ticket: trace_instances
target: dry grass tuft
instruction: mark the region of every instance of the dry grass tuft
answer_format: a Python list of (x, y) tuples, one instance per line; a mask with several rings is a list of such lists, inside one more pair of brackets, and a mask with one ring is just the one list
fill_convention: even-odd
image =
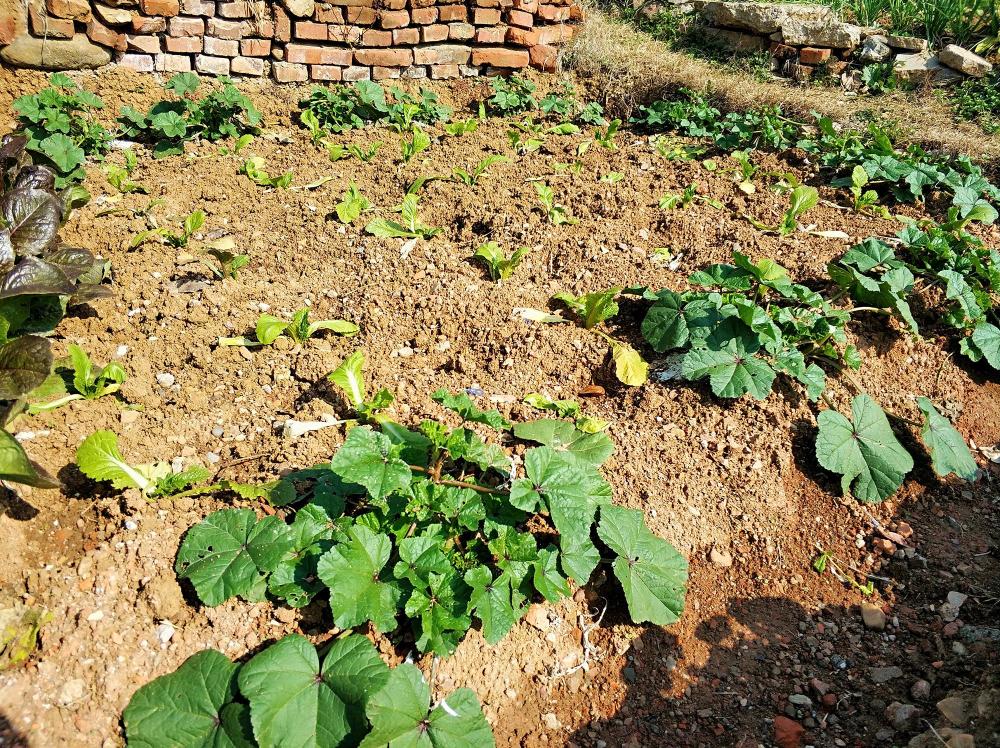
[(705, 92), (724, 110), (740, 110), (767, 105), (781, 105), (784, 110), (806, 116), (813, 110), (846, 124), (862, 127), (874, 116), (897, 122), (908, 141), (930, 148), (964, 154), (1000, 167), (1000, 135), (989, 136), (970, 122), (956, 123), (948, 107), (929, 91), (909, 94), (896, 93), (872, 97), (847, 97), (837, 88), (798, 86), (784, 81), (760, 82), (748, 74), (729, 70), (674, 50), (644, 33), (590, 8), (582, 31), (565, 51), (564, 66), (584, 78), (610, 109), (620, 116), (630, 114), (637, 105), (651, 101), (684, 87)]

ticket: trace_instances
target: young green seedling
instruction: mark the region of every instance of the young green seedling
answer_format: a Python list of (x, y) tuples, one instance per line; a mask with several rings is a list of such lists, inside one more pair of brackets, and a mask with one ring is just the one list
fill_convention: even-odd
[(696, 200), (704, 203), (716, 209), (723, 209), (725, 206), (719, 201), (707, 196), (699, 195), (695, 184), (689, 184), (681, 194), (666, 195), (660, 199), (659, 206), (661, 210), (683, 209)]
[(815, 187), (799, 185), (790, 191), (790, 206), (784, 213), (778, 226), (773, 227), (763, 223), (748, 215), (745, 216), (755, 227), (768, 233), (776, 233), (782, 236), (790, 236), (798, 227), (798, 219), (818, 204), (818, 192)]
[(575, 218), (571, 217), (565, 207), (555, 201), (554, 192), (548, 184), (541, 182), (536, 182), (535, 187), (538, 198), (543, 214), (553, 225), (558, 226), (566, 224), (574, 224), (578, 222)]
[[(74, 344), (68, 344), (71, 378), (65, 375), (66, 369), (59, 367), (42, 385), (26, 395), (25, 399), (29, 402), (27, 412), (32, 415), (56, 409), (72, 401), (84, 399), (91, 400), (118, 392), (128, 376), (120, 363), (112, 362), (101, 368), (95, 368), (85, 350)], [(31, 402), (41, 398), (42, 402)]]
[(489, 155), (480, 161), (470, 172), (460, 168), (453, 168), (452, 179), (468, 186), (475, 186), (490, 166), (500, 163), (506, 163), (509, 159), (500, 155)]
[(124, 152), (125, 166), (120, 166), (105, 164), (102, 168), (108, 182), (119, 192), (124, 194), (133, 193), (148, 194), (146, 188), (139, 184), (128, 180), (137, 165), (137, 158), (133, 149), (126, 149)]
[(447, 135), (452, 136), (461, 136), (475, 132), (478, 128), (480, 120), (476, 118), (471, 118), (464, 120), (460, 120), (444, 124), (444, 129)]
[(416, 156), (428, 148), (431, 142), (429, 135), (425, 132), (417, 125), (413, 125), (409, 139), (403, 138), (400, 142), (402, 158), (403, 163), (407, 164)]
[(616, 299), (622, 290), (619, 286), (602, 291), (593, 292), (578, 296), (565, 292), (556, 293), (552, 298), (563, 303), (579, 318), (585, 329), (590, 329), (616, 315), (619, 309)]
[(521, 247), (514, 251), (508, 259), (497, 243), (493, 242), (487, 242), (479, 247), (473, 256), (479, 259), (487, 266), (492, 280), (498, 283), (508, 279), (524, 258), (531, 250), (527, 247)]
[(617, 150), (617, 146), (613, 140), (621, 124), (621, 119), (613, 119), (603, 131), (599, 128), (595, 128), (594, 133), (594, 139), (599, 145), (608, 150)]
[(369, 400), (367, 396), (364, 374), (365, 357), (363, 351), (359, 350), (352, 354), (326, 377), (329, 381), (341, 389), (361, 420), (374, 423), (385, 419), (380, 413), (389, 408), (394, 401), (394, 395), (385, 388), (381, 389)]
[(853, 205), (855, 212), (860, 213), (869, 210), (876, 212), (886, 218), (890, 217), (888, 211), (882, 206), (877, 205), (879, 198), (877, 191), (870, 189), (865, 191), (865, 187), (869, 182), (869, 177), (865, 169), (861, 166), (857, 166), (852, 169), (850, 190), (853, 200)]
[(417, 193), (411, 192), (404, 196), (402, 203), (398, 208), (402, 220), (398, 222), (385, 219), (375, 219), (365, 227), (366, 232), (381, 238), (418, 238), (429, 240), (441, 232), (441, 228), (427, 226), (420, 221), (418, 210), (419, 199)]
[(356, 184), (352, 181), (344, 192), (341, 200), (335, 207), (335, 211), (339, 221), (345, 224), (352, 224), (362, 213), (371, 209), (371, 204), (369, 200), (362, 195)]
[(383, 145), (382, 141), (376, 141), (367, 148), (354, 144), (348, 144), (347, 149), (348, 153), (364, 163), (370, 163)]
[(215, 259), (217, 264), (213, 264), (204, 259), (200, 260), (212, 273), (218, 280), (236, 279), (239, 271), (249, 263), (250, 259), (249, 255), (235, 253), (236, 244), (232, 237), (223, 237), (207, 243), (205, 247), (208, 255)]
[(288, 172), (276, 177), (272, 177), (264, 169), (265, 160), (262, 157), (254, 156), (243, 162), (240, 172), (250, 178), (253, 182), (259, 186), (280, 189), (287, 189), (291, 184), (293, 177), (292, 172)]
[(309, 322), (309, 308), (302, 308), (295, 312), (290, 321), (266, 313), (259, 316), (255, 329), (256, 339), (252, 340), (245, 337), (219, 337), (218, 346), (240, 346), (249, 347), (270, 345), (280, 337), (287, 335), (297, 344), (301, 344), (320, 331), (327, 330), (343, 336), (351, 336), (360, 331), (356, 324), (343, 320), (321, 320)]
[(175, 248), (183, 248), (187, 246), (194, 234), (204, 226), (206, 218), (205, 213), (200, 210), (195, 210), (183, 219), (180, 233), (175, 233), (163, 227), (158, 227), (140, 232), (131, 239), (129, 249), (135, 249), (153, 237), (158, 237), (166, 244)]

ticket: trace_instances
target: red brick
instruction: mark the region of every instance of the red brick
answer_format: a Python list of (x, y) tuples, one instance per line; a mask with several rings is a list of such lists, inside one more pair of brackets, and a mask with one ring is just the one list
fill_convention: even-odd
[(794, 47), (773, 41), (768, 48), (772, 56), (782, 60), (791, 58), (795, 56), (797, 51)]
[(237, 57), (232, 60), (231, 67), (231, 73), (239, 75), (245, 75), (258, 77), (263, 76), (265, 68), (264, 61), (259, 58)]
[(90, 40), (96, 44), (112, 48), (123, 53), (127, 47), (127, 41), (125, 35), (112, 30), (100, 23), (97, 19), (92, 17), (87, 26), (87, 35)]
[(452, 64), (456, 65), (468, 63), (472, 50), (470, 46), (448, 44), (428, 47), (420, 47), (413, 51), (413, 62), (418, 65), (427, 65)]
[(392, 32), (393, 36), (393, 46), (414, 46), (420, 43), (420, 33), (418, 28), (404, 28), (402, 29), (397, 29)]
[(507, 17), (509, 23), (513, 25), (531, 29), (534, 24), (534, 17), (532, 14), (525, 11), (512, 9), (508, 12)]
[(475, 31), (475, 27), (467, 23), (449, 23), (449, 39), (454, 40), (470, 40), (474, 37)]
[(216, 19), (208, 19), (206, 30), (207, 35), (225, 39), (238, 40), (242, 38), (244, 29), (244, 24), (238, 21), (231, 21)]
[(239, 42), (235, 40), (221, 39), (213, 37), (205, 37), (203, 50), (206, 55), (221, 57), (236, 57), (239, 53)]
[(141, 11), (147, 15), (154, 15), (168, 17), (172, 17), (178, 15), (180, 11), (179, 4), (179, 0), (139, 0)]
[(285, 60), (289, 63), (300, 63), (316, 65), (334, 65), (347, 66), (352, 63), (352, 50), (332, 47), (315, 46), (299, 44), (288, 44), (285, 49)]
[(799, 52), (799, 59), (801, 64), (806, 65), (818, 65), (824, 63), (829, 60), (831, 53), (831, 49), (808, 47), (804, 47)]
[(476, 0), (476, 6), (482, 8), (499, 8), (500, 4), (499, 0)]
[(173, 53), (200, 53), (203, 49), (203, 42), (202, 37), (167, 37), (165, 40), (166, 51)]
[(334, 7), (326, 8), (317, 6), (314, 14), (314, 18), (317, 22), (324, 23), (333, 23), (340, 24), (344, 23), (344, 15), (342, 9), (338, 7)]
[(430, 67), (430, 77), (433, 79), (447, 79), (460, 77), (461, 73), (458, 65), (450, 64), (446, 64), (442, 65), (434, 65)]
[(268, 39), (243, 39), (240, 43), (240, 55), (246, 57), (265, 57), (269, 55), (271, 50), (271, 41)]
[(448, 26), (441, 24), (426, 26), (421, 29), (421, 38), (424, 43), (443, 41), (448, 38)]
[(47, 7), (49, 14), (58, 18), (81, 20), (85, 22), (91, 17), (91, 10), (88, 0), (48, 0)]
[(538, 11), (538, 4), (537, 0), (513, 0), (512, 8), (523, 11), (533, 15)]
[(331, 24), (328, 28), (329, 32), (329, 41), (345, 44), (354, 45), (361, 41), (362, 35), (362, 29), (356, 26)]
[(37, 37), (48, 37), (64, 39), (71, 39), (75, 33), (74, 20), (55, 17), (47, 14), (41, 4), (32, 2), (28, 6), (28, 14), (31, 31)]
[(205, 32), (205, 21), (201, 18), (195, 18), (177, 17), (171, 19), (169, 25), (169, 35), (175, 37), (202, 36)]
[(474, 39), (476, 43), (483, 44), (501, 44), (504, 42), (507, 29), (504, 27), (485, 27), (477, 29)]
[(573, 38), (576, 27), (565, 24), (560, 24), (537, 28), (538, 38), (540, 44), (555, 45), (566, 42)]
[(411, 12), (411, 19), (412, 23), (420, 25), (433, 24), (438, 18), (438, 8), (414, 8)]
[(258, 21), (255, 19), (246, 23), (244, 29), (244, 35), (254, 36), (264, 38), (273, 38), (275, 30), (274, 22), (270, 20), (264, 20)]
[(190, 15), (206, 17), (213, 17), (215, 14), (215, 3), (210, 0), (181, 0), (181, 12), (186, 15)]
[(556, 72), (558, 61), (558, 48), (548, 45), (538, 44), (533, 46), (528, 50), (531, 64), (533, 66), (547, 72)]
[(583, 21), (585, 18), (585, 13), (583, 7), (577, 4), (569, 6), (569, 19), (575, 21)]
[(375, 12), (372, 8), (364, 7), (347, 7), (345, 10), (345, 22), (365, 26), (375, 23), (376, 16)]
[(544, 19), (551, 22), (562, 21), (568, 20), (569, 16), (569, 11), (566, 7), (544, 4), (539, 6), (538, 14)]
[(359, 49), (354, 52), (355, 61), (360, 65), (390, 67), (396, 66), (401, 67), (413, 64), (413, 51), (409, 49)]
[(472, 49), (472, 65), (491, 65), (495, 67), (510, 68), (520, 68), (528, 66), (530, 62), (528, 50), (499, 47), (494, 48), (486, 48)]
[(382, 0), (380, 9), (383, 11), (390, 10), (388, 11), (404, 10), (407, 6), (407, 0)]
[(137, 51), (149, 54), (155, 54), (161, 52), (160, 39), (158, 36), (148, 36), (127, 34), (127, 47), (129, 51)]
[(325, 24), (316, 23), (308, 21), (296, 21), (294, 34), (297, 39), (320, 40), (327, 40), (329, 35), (328, 28)]
[(310, 67), (310, 76), (312, 80), (325, 81), (341, 81), (343, 74), (343, 68), (338, 66), (322, 65), (314, 65)]
[(233, 2), (220, 2), (217, 6), (217, 12), (220, 17), (231, 19), (245, 19), (253, 17), (250, 3), (240, 0)]
[(466, 21), (468, 17), (467, 8), (463, 5), (448, 5), (438, 8), (439, 20), (443, 22), (458, 21)]
[(473, 13), (473, 23), (478, 26), (492, 26), (500, 23), (501, 14), (499, 10), (487, 8), (476, 8)]
[(392, 45), (392, 32), (388, 31), (372, 29), (366, 29), (362, 35), (361, 43), (368, 47), (388, 47)]
[(162, 17), (149, 17), (138, 14), (134, 14), (131, 21), (134, 34), (162, 34), (166, 32), (167, 26), (167, 20)]
[(284, 62), (276, 62), (272, 64), (272, 69), (275, 80), (279, 82), (303, 82), (308, 80), (309, 74), (308, 68), (304, 65), (298, 64), (292, 64)]
[[(437, 0), (410, 0), (410, 6), (413, 8), (422, 8), (431, 7), (437, 4)], [(441, 0), (441, 2), (446, 3), (454, 3), (456, 0)]]
[(518, 46), (529, 47), (533, 47), (539, 43), (539, 32), (536, 30), (531, 30), (514, 27), (507, 28), (506, 37), (507, 42)]
[(379, 18), (382, 29), (394, 29), (406, 27), (410, 21), (410, 17), (408, 12), (404, 10), (396, 10), (392, 11), (382, 11)]
[(401, 77), (401, 70), (397, 67), (391, 67), (373, 66), (371, 75), (373, 80), (397, 79)]
[(275, 23), (274, 36), (275, 40), (286, 42), (291, 40), (292, 36), (292, 22), (290, 16), (281, 8), (276, 5), (273, 7)]

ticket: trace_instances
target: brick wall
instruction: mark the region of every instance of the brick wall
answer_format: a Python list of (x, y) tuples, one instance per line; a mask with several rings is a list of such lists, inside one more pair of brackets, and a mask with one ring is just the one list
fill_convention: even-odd
[(196, 72), (209, 75), (272, 76), (278, 81), (345, 81), (398, 78), (450, 78), (533, 66), (547, 70), (554, 69), (559, 46), (571, 38), (583, 13), (573, 0), (336, 0), (323, 3), (304, 0), (12, 0), (24, 6), (18, 33), (0, 34), (0, 59), (7, 65), (61, 69), (98, 66), (108, 59), (139, 71)]

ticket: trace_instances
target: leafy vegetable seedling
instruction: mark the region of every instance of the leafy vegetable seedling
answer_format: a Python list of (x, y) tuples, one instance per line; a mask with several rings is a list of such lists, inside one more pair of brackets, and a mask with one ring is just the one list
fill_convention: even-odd
[(377, 422), (383, 420), (381, 412), (390, 407), (394, 400), (394, 395), (387, 389), (380, 389), (372, 398), (368, 399), (364, 376), (365, 357), (363, 351), (359, 350), (352, 354), (327, 376), (328, 380), (342, 390), (348, 401), (362, 420), (370, 422)]
[(475, 118), (470, 118), (465, 120), (458, 120), (444, 124), (444, 129), (447, 135), (452, 136), (462, 136), (477, 131), (479, 124), (479, 119)]
[(798, 226), (798, 219), (818, 204), (819, 195), (815, 187), (808, 186), (797, 186), (790, 191), (790, 207), (784, 212), (780, 224), (776, 227), (771, 227), (758, 221), (750, 216), (745, 216), (758, 229), (771, 233), (776, 233), (783, 237), (794, 233)]
[(478, 248), (474, 256), (479, 259), (487, 266), (492, 280), (498, 283), (509, 278), (524, 258), (531, 250), (527, 247), (521, 247), (514, 251), (508, 259), (496, 242), (487, 242)]
[(187, 246), (194, 234), (204, 226), (206, 218), (205, 212), (196, 209), (183, 220), (180, 233), (175, 233), (163, 227), (157, 227), (137, 233), (130, 241), (129, 248), (134, 249), (140, 246), (151, 238), (158, 237), (169, 246), (176, 248), (183, 248)]
[(608, 150), (617, 150), (617, 146), (614, 141), (614, 137), (622, 123), (620, 119), (613, 119), (604, 130), (597, 128), (594, 131), (594, 139), (599, 145)]
[(270, 345), (280, 337), (287, 335), (297, 344), (301, 344), (320, 331), (327, 330), (343, 336), (351, 336), (360, 331), (356, 324), (343, 320), (318, 320), (314, 322), (309, 321), (309, 308), (303, 308), (295, 311), (290, 322), (269, 314), (261, 314), (256, 324), (256, 340), (240, 337), (219, 338), (218, 342), (219, 346), (240, 346), (249, 347)]
[(68, 344), (71, 377), (65, 377), (58, 369), (41, 385), (25, 396), (29, 402), (28, 413), (32, 415), (56, 409), (72, 401), (83, 399), (95, 399), (118, 392), (128, 376), (120, 364), (112, 362), (101, 368), (95, 368), (85, 350), (74, 344)]
[(280, 189), (287, 189), (291, 184), (293, 177), (292, 172), (288, 172), (276, 177), (272, 177), (264, 169), (265, 160), (262, 157), (254, 156), (244, 161), (242, 166), (240, 172), (249, 178), (259, 186)]
[[(81, 443), (77, 450), (76, 463), (82, 473), (93, 480), (110, 482), (116, 489), (134, 488), (138, 489), (148, 496), (156, 494), (162, 480), (171, 486), (177, 481), (177, 477), (173, 475), (169, 464), (165, 462), (141, 465), (133, 465), (125, 461), (118, 448), (118, 437), (112, 432), (103, 430), (94, 432)], [(191, 478), (184, 486), (207, 477), (207, 471), (197, 470), (193, 473), (188, 473), (184, 478)]]
[(409, 139), (403, 137), (400, 142), (402, 160), (404, 164), (408, 164), (414, 157), (428, 148), (431, 143), (429, 135), (425, 132), (418, 125), (413, 125), (411, 130)]
[(246, 254), (238, 254), (234, 251), (236, 246), (235, 241), (230, 237), (222, 237), (206, 244), (206, 252), (215, 259), (217, 266), (203, 259), (203, 263), (217, 279), (223, 280), (230, 279), (236, 279), (240, 270), (250, 262), (250, 256)]
[(535, 185), (537, 195), (543, 214), (553, 225), (558, 226), (566, 224), (576, 224), (578, 220), (570, 216), (566, 208), (556, 202), (554, 193), (550, 186), (542, 182), (536, 182)]
[(356, 184), (352, 181), (343, 194), (341, 200), (335, 207), (335, 211), (338, 219), (341, 223), (350, 224), (354, 222), (362, 213), (370, 210), (372, 206), (369, 200), (362, 195)]
[(452, 179), (468, 186), (473, 186), (477, 185), (480, 179), (485, 173), (489, 167), (499, 163), (506, 163), (509, 159), (500, 155), (488, 155), (477, 164), (470, 172), (460, 168), (453, 168)]
[(129, 178), (137, 166), (137, 158), (132, 148), (124, 150), (125, 165), (121, 166), (109, 164), (104, 165), (103, 170), (108, 182), (119, 192), (124, 194), (135, 193), (148, 194), (146, 188), (139, 184), (129, 181)]
[(428, 226), (420, 221), (418, 210), (419, 199), (416, 193), (410, 191), (404, 198), (398, 209), (402, 218), (399, 222), (386, 219), (375, 219), (365, 227), (366, 232), (381, 238), (417, 238), (428, 240), (440, 233), (443, 229)]

